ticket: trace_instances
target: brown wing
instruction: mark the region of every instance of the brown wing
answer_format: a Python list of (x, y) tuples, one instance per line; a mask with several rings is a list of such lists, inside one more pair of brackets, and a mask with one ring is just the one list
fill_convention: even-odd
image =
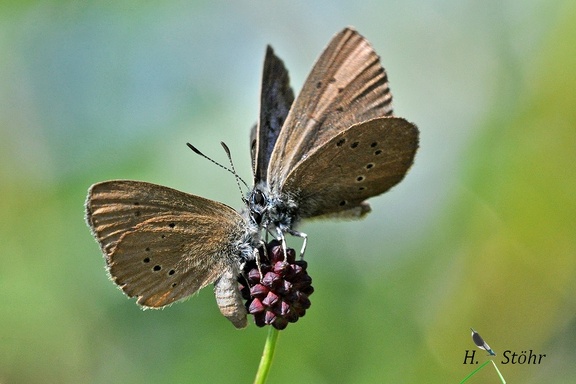
[(122, 235), (108, 261), (109, 272), (114, 282), (130, 297), (138, 297), (137, 303), (146, 307), (159, 308), (189, 296), (219, 278), (233, 261), (234, 256), (230, 252), (230, 232), (239, 229), (236, 223), (227, 222), (218, 217), (192, 214), (182, 214), (178, 215), (165, 215), (150, 219), (144, 222)]
[(161, 307), (188, 296), (220, 277), (235, 261), (234, 247), (244, 234), (245, 224), (241, 216), (231, 208), (223, 204), (162, 186), (143, 182), (120, 180), (95, 184), (90, 188), (86, 204), (86, 219), (105, 254), (108, 268), (112, 278), (129, 297), (137, 296), (139, 304), (148, 307)]
[(204, 215), (222, 215), (224, 220), (233, 221), (238, 219), (239, 215), (231, 208), (223, 204), (162, 186), (145, 182), (126, 180), (115, 180), (95, 184), (90, 187), (86, 202), (86, 220), (105, 254), (110, 254), (113, 250), (121, 236), (128, 230), (145, 221), (163, 214), (193, 213)]
[(313, 150), (323, 145), (340, 132), (355, 124), (377, 117), (392, 115), (391, 102), (392, 98), (387, 81), (387, 75), (380, 63), (379, 58), (367, 40), (351, 28), (346, 28), (334, 37), (317, 61), (293, 105), (283, 126), (273, 151), (268, 170), (268, 181), (271, 186), (284, 189), (283, 184), (292, 169)]
[(251, 134), (251, 141), (256, 140), (253, 145), (254, 151), (252, 151), (255, 176), (255, 184), (266, 179), (268, 166), (271, 154), (277, 139), (294, 99), (294, 94), (289, 82), (289, 76), (282, 60), (275, 55), (271, 46), (268, 46), (266, 52), (263, 71), (260, 100), (260, 116), (256, 131)]
[(418, 144), (418, 131), (416, 126), (401, 118), (385, 117), (375, 119), (355, 125), (341, 132), (301, 161), (295, 169), (289, 174), (284, 186), (285, 190), (294, 193), (299, 206), (299, 216), (304, 219), (322, 215), (334, 215), (342, 217), (360, 216), (368, 212), (369, 207), (362, 201), (385, 192), (402, 180), (413, 161)]

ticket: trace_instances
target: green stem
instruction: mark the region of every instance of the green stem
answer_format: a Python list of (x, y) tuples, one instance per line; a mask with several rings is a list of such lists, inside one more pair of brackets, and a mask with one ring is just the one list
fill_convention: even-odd
[(476, 369), (463, 379), (460, 383), (461, 384), (465, 383), (467, 380), (479, 371), (491, 361), (492, 360), (486, 360), (485, 362)]
[(494, 367), (496, 370), (500, 378), (502, 383), (505, 384), (506, 384), (506, 382), (501, 373), (497, 367), (493, 360), (489, 360), (493, 362)]
[(506, 382), (501, 373), (492, 359), (489, 359), (486, 361), (476, 369), (463, 379), (460, 383), (461, 384), (465, 383), (465, 382), (479, 371), (484, 367), (491, 361), (498, 374), (502, 383), (506, 384)]
[(255, 384), (265, 384), (270, 368), (273, 358), (277, 340), (278, 339), (279, 331), (271, 325), (270, 327), (262, 355), (254, 383)]

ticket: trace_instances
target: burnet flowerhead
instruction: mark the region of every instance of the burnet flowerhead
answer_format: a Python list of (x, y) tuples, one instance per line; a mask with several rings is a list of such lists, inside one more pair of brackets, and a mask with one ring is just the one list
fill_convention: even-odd
[(242, 275), (239, 279), (242, 296), (246, 301), (247, 312), (254, 316), (255, 324), (260, 327), (270, 325), (279, 330), (286, 328), (288, 324), (296, 322), (300, 317), (304, 316), (311, 303), (309, 297), (314, 291), (311, 278), (307, 272), (307, 262), (303, 260), (296, 260), (294, 249), (287, 249), (285, 258), (280, 241), (274, 240), (266, 244), (266, 252), (262, 246), (259, 250), (259, 262), (251, 261), (245, 265)]

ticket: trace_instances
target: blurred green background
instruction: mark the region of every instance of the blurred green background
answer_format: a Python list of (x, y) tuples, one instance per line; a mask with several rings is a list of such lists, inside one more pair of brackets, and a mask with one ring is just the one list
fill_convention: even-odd
[[(311, 222), (300, 228), (310, 236), (307, 258), (316, 289), (308, 315), (281, 333), (269, 383), (457, 383), (477, 366), (463, 364), (466, 350), (474, 350), (480, 363), (486, 356), (471, 343), (469, 327), (474, 327), (498, 354), (495, 360), (509, 383), (573, 383), (576, 378), (576, 67), (576, 2), (565, 0), (383, 2), (301, 1), (268, 1), (207, 2), (5, 1), (0, 4), (0, 332), (0, 383), (252, 382), (267, 332), (252, 325), (238, 332), (219, 314), (210, 287), (190, 300), (161, 311), (142, 311), (107, 279), (100, 251), (84, 222), (83, 203), (90, 183), (117, 178), (149, 181), (221, 201), (238, 208), (242, 205), (233, 177), (192, 153), (184, 144), (188, 140), (218, 161), (227, 163), (218, 141), (229, 143), (239, 173), (249, 181), (248, 130), (257, 119), (259, 84), (265, 45), (270, 43), (289, 68), (294, 89), (299, 90), (312, 64), (334, 33), (351, 24), (371, 41), (388, 72), (398, 115), (416, 123), (421, 131), (421, 147), (407, 179), (387, 194), (371, 200), (373, 213), (362, 222)], [(503, 351), (546, 353), (541, 365), (502, 365)], [(490, 365), (469, 383), (499, 382)]]

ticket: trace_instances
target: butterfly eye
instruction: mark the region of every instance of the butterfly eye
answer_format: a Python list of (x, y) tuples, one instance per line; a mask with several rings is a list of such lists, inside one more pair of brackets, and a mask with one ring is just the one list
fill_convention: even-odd
[(259, 190), (257, 190), (255, 194), (255, 198), (254, 199), (256, 204), (261, 205), (264, 203), (264, 198), (263, 193)]
[(262, 221), (262, 216), (259, 212), (253, 211), (251, 214), (251, 216), (254, 221), (257, 225), (260, 225)]
[(256, 209), (260, 211), (265, 207), (266, 203), (266, 199), (264, 194), (261, 190), (257, 189), (255, 189), (252, 194), (251, 196), (252, 210)]

